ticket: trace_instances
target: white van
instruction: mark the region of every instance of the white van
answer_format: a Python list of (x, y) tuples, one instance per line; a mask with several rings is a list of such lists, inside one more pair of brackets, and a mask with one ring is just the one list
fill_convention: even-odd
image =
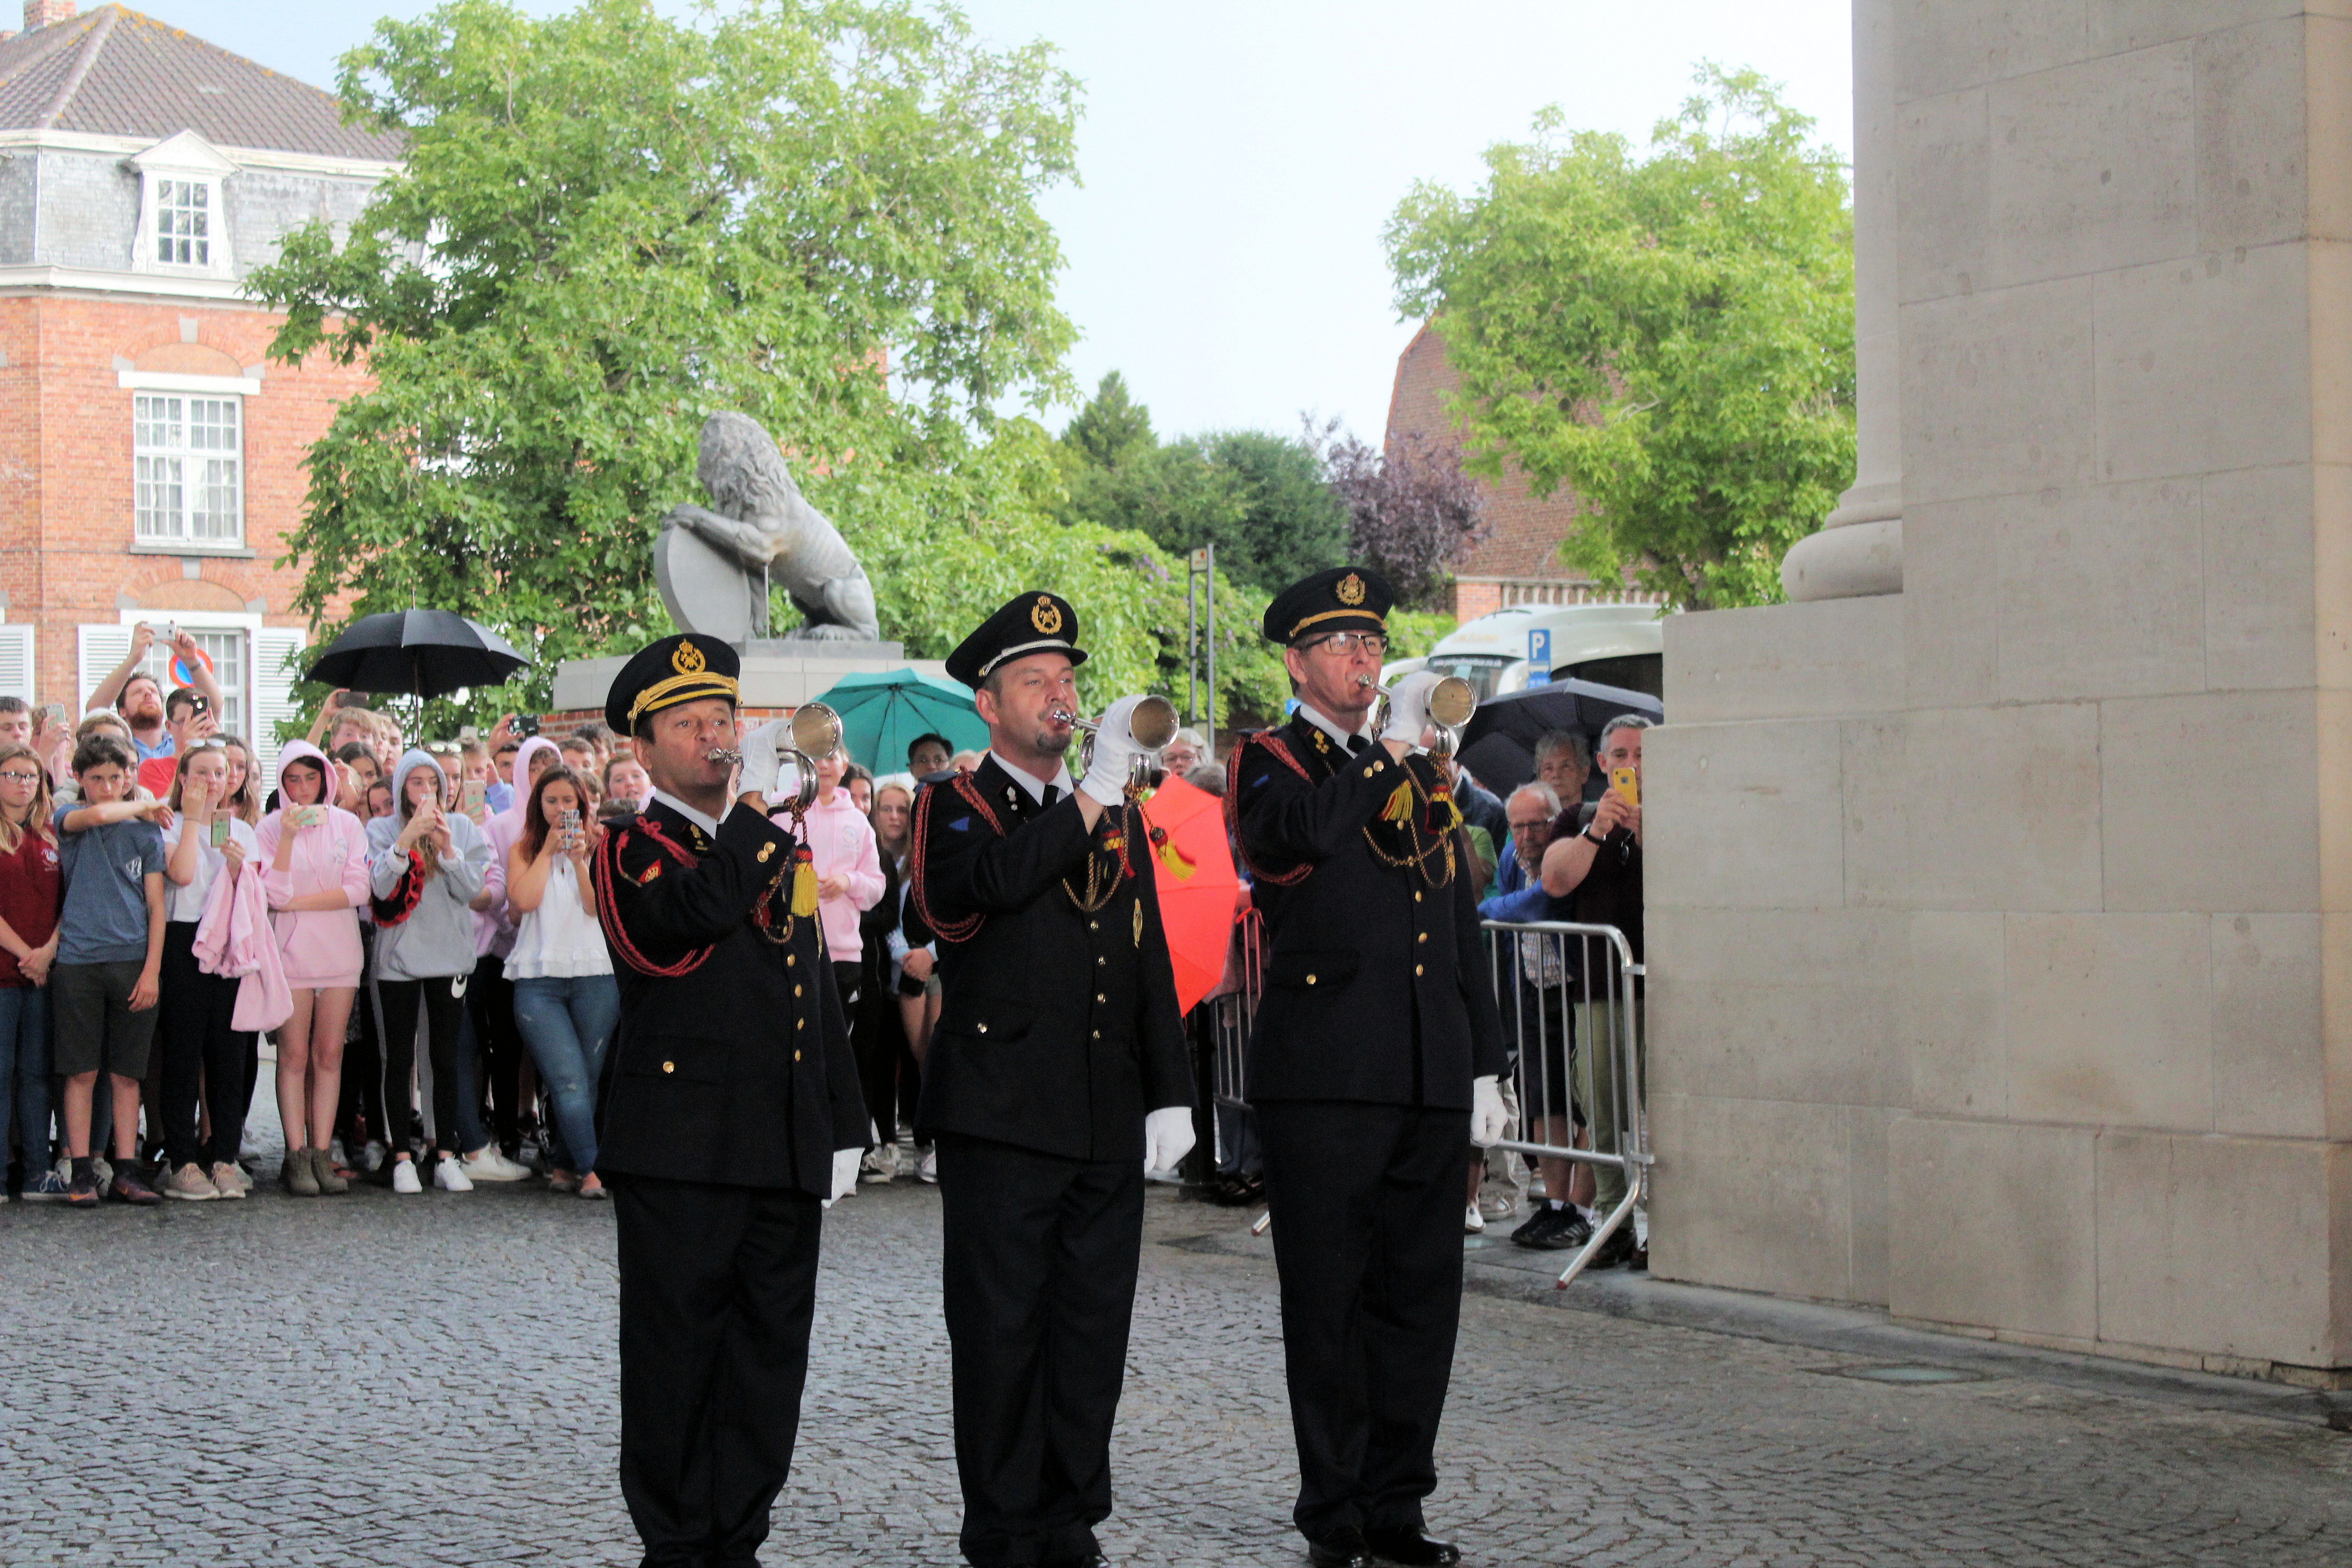
[[(1514, 605), (1465, 624), (1440, 641), (1425, 659), (1395, 661), (1383, 669), (1383, 685), (1413, 668), (1429, 668), (1470, 680), (1480, 701), (1552, 679), (1575, 678), (1663, 697), (1663, 625), (1658, 605), (1632, 604)], [(1548, 645), (1549, 668), (1538, 673), (1530, 662), (1531, 652)]]

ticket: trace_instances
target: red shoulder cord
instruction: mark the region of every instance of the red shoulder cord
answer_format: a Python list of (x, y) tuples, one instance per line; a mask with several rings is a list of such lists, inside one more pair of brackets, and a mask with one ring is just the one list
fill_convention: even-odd
[(1312, 786), (1314, 782), (1304, 767), (1273, 731), (1261, 731), (1247, 738), (1229, 754), (1227, 784), (1223, 807), (1230, 840), (1254, 879), (1285, 888), (1300, 882), (1315, 868), (1312, 862), (1302, 864), (1286, 872), (1277, 873), (1262, 868), (1248, 852), (1239, 824), (1240, 775), (1244, 757), (1250, 744), (1262, 744), (1281, 763)]
[(619, 918), (613, 888), (625, 874), (619, 867), (619, 851), (632, 826), (640, 831), (660, 847), (673, 861), (690, 870), (699, 863), (693, 855), (641, 816), (628, 826), (615, 826), (607, 831), (597, 847), (591, 870), (597, 895), (598, 916), (613, 948), (632, 969), (653, 977), (676, 978), (697, 970), (715, 952), (716, 942), (687, 952), (678, 962), (669, 965), (656, 964), (645, 956), (630, 938)]
[[(911, 858), (909, 894), (921, 919), (940, 939), (957, 944), (971, 940), (984, 921), (985, 914), (974, 914), (955, 921), (942, 921), (931, 911), (926, 892), (927, 847), (929, 818), (936, 807), (928, 806), (916, 814)], [(1005, 837), (1002, 822), (968, 774), (959, 773), (950, 785), (998, 837)]]

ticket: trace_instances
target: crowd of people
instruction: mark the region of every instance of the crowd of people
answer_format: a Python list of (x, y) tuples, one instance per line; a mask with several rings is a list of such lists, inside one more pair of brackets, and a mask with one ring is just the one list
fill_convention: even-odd
[[(184, 637), (175, 663), (202, 678), (167, 691), (143, 667), (155, 633), (141, 626), (124, 667), (98, 687), (79, 724), (57, 707), (0, 697), (0, 1123), (8, 1165), (5, 1196), (79, 1205), (242, 1199), (263, 1172), (245, 1125), (263, 1059), (271, 1054), (285, 1152), (273, 1177), (296, 1197), (338, 1194), (370, 1181), (403, 1194), (539, 1179), (556, 1191), (598, 1199), (596, 1101), (621, 1005), (590, 865), (607, 824), (650, 803), (654, 787), (629, 739), (592, 721), (554, 741), (512, 715), (480, 738), (412, 739), (395, 716), (336, 691), (301, 739), (278, 748), (275, 788), (265, 787), (251, 744), (219, 727), (220, 694)], [(903, 769), (877, 776), (843, 750), (822, 761), (803, 826), (820, 890), (819, 917), (874, 1125), (863, 1180), (936, 1179), (932, 1152), (911, 1139), (924, 1048), (940, 1012), (935, 942), (906, 921), (907, 860), (918, 780), (977, 767), (980, 756), (927, 734), (909, 746)], [(266, 970), (284, 994), (268, 1010), (253, 978)]]
[[(589, 865), (606, 822), (645, 807), (654, 788), (629, 740), (592, 721), (552, 741), (510, 715), (488, 735), (412, 741), (397, 718), (338, 691), (278, 757), (277, 787), (263, 789), (252, 745), (218, 727), (219, 700), (191, 645), (175, 650), (196, 679), (168, 691), (142, 668), (152, 635), (147, 627), (80, 721), (0, 697), (0, 1125), (7, 1128), (8, 1194), (79, 1205), (243, 1198), (259, 1157), (244, 1127), (267, 1040), (286, 1152), (274, 1176), (294, 1196), (334, 1195), (369, 1180), (402, 1194), (530, 1180), (595, 1200), (596, 1092), (621, 1008)], [(936, 1181), (935, 1155), (911, 1131), (927, 1044), (941, 1010), (937, 943), (908, 910), (907, 873), (916, 796), (925, 781), (977, 769), (983, 756), (933, 733), (912, 742), (901, 769), (878, 775), (841, 752), (822, 761), (804, 826), (820, 892), (819, 917), (874, 1130), (861, 1179)], [(1538, 743), (1536, 777), (1501, 800), (1446, 763), (1487, 920), (1613, 923), (1640, 940), (1639, 806), (1622, 789), (1588, 786), (1639, 764), (1641, 721), (1620, 720), (1600, 740), (1561, 731)], [(1610, 1053), (1588, 1044), (1600, 1022), (1570, 1016), (1578, 978), (1561, 949), (1502, 988), (1506, 1021), (1558, 1042), (1517, 1076), (1523, 1138), (1612, 1150), (1614, 1121), (1587, 1116), (1581, 1098), (1612, 1096)], [(1512, 1238), (1545, 1249), (1581, 1247), (1621, 1189), (1612, 1170), (1492, 1152), (1473, 1164), (1465, 1227), (1522, 1214)], [(233, 952), (239, 891), (257, 901), (289, 1000), (268, 1029), (238, 1023), (244, 979)], [(1184, 729), (1160, 756), (1163, 773), (1222, 795), (1225, 773), (1199, 732)], [(1263, 1193), (1250, 1130), (1222, 1138), (1217, 1195), (1253, 1204)], [(1601, 1263), (1641, 1261), (1630, 1226)]]

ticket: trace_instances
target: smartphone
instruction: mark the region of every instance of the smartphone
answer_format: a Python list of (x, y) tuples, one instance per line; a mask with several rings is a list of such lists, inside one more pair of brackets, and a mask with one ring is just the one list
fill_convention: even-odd
[(485, 808), (487, 785), (484, 781), (474, 779), (464, 780), (461, 786), (462, 811), (469, 817), (478, 818)]
[(296, 806), (289, 816), (292, 825), (299, 829), (318, 826), (326, 820), (326, 808), (320, 805), (314, 804)]
[(200, 692), (192, 692), (190, 698), (193, 714), (201, 715), (210, 710), (209, 700)]
[(371, 693), (346, 690), (335, 697), (333, 705), (337, 708), (369, 708)]
[(1637, 769), (1630, 767), (1622, 767), (1610, 770), (1611, 785), (1627, 800), (1628, 804), (1638, 807), (1640, 804)]
[(66, 710), (62, 703), (53, 701), (44, 704), (44, 710), (47, 717), (47, 723), (51, 725), (62, 724), (66, 717)]
[(209, 846), (216, 849), (225, 847), (231, 840), (231, 827), (230, 819), (224, 817), (216, 817), (209, 825)]
[(530, 738), (540, 733), (540, 718), (533, 714), (518, 714), (512, 731), (519, 738)]
[(561, 829), (567, 835), (576, 833), (579, 827), (579, 812), (573, 808), (565, 808), (559, 814)]

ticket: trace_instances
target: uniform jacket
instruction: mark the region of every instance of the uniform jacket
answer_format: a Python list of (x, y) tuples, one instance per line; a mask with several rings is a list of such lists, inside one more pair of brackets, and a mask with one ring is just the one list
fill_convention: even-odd
[(1145, 1113), (1193, 1102), (1187, 1053), (1147, 842), (1126, 846), (1133, 870), (1094, 914), (1083, 912), (1066, 888), (1087, 891), (1089, 857), (1107, 865), (1113, 841), (1141, 818), (1107, 811), (1090, 835), (1074, 796), (1043, 807), (990, 756), (966, 782), (925, 787), (918, 805), (912, 903), (939, 941), (943, 1007), (925, 1068), (919, 1121), (925, 1128), (1002, 1142), (1062, 1157), (1097, 1161), (1142, 1160)]
[(1252, 737), (1234, 753), (1227, 799), (1237, 841), (1256, 877), (1253, 891), (1265, 921), (1265, 991), (1257, 1010), (1247, 1076), (1252, 1100), (1335, 1100), (1469, 1109), (1473, 1079), (1504, 1070), (1504, 1039), (1475, 907), (1477, 868), (1457, 840), (1454, 876), (1446, 884), (1442, 853), (1427, 871), (1385, 863), (1374, 843), (1395, 854), (1405, 845), (1400, 828), (1379, 819), (1408, 772), (1427, 792), (1440, 783), (1426, 759), (1414, 754), (1400, 765), (1378, 743), (1354, 757), (1302, 715), (1280, 729)]
[[(593, 864), (599, 906), (623, 1002), (615, 1063), (599, 1133), (598, 1171), (728, 1185), (793, 1189), (828, 1197), (835, 1150), (866, 1147), (867, 1117), (818, 921), (788, 913), (795, 842), (749, 808), (730, 810), (714, 837), (658, 800), (640, 815), (609, 826)], [(754, 921), (764, 904), (771, 932), (791, 929), (789, 941), (776, 943)], [(677, 972), (650, 974), (641, 965)]]

